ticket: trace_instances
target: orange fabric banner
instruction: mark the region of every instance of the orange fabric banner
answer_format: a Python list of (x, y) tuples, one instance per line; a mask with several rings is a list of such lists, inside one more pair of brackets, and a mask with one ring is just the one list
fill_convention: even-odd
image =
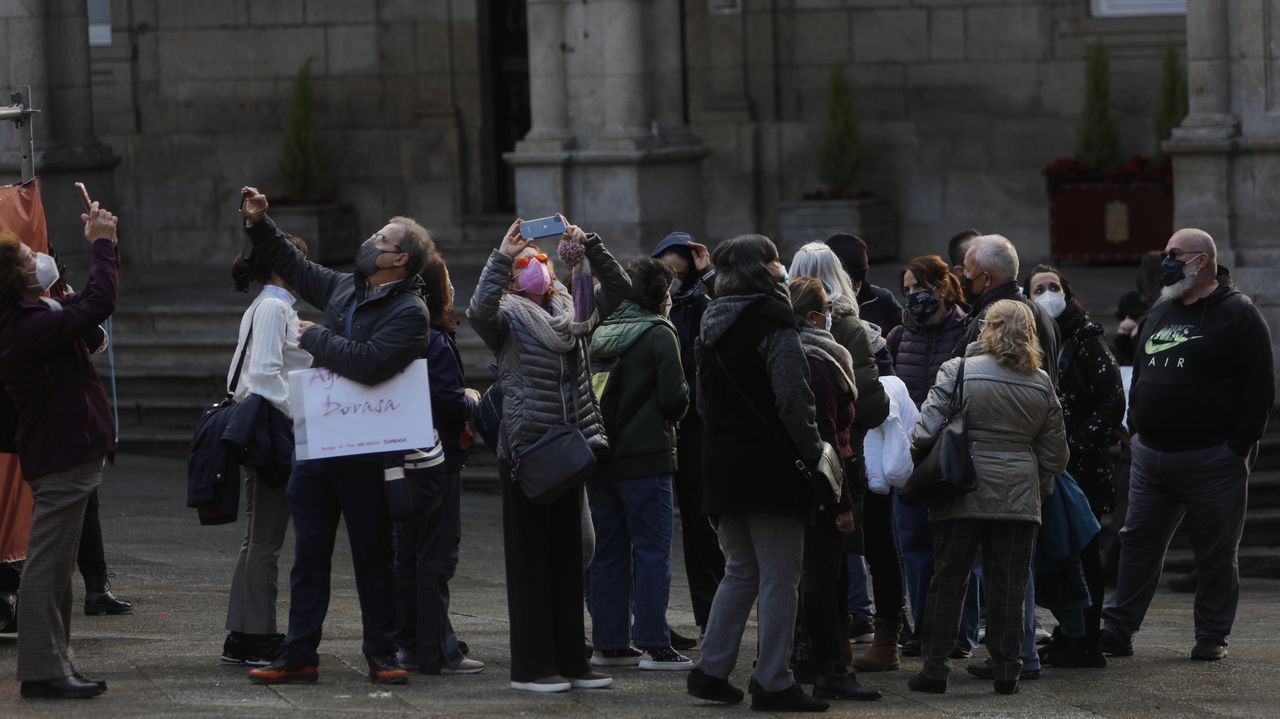
[[(17, 455), (0, 453), (0, 561), (11, 561), (25, 558), (32, 513), (32, 499), (29, 487), (22, 477)], [(34, 251), (47, 253), (48, 245), (46, 220), (36, 180), (18, 185), (0, 186), (0, 231), (13, 231)]]

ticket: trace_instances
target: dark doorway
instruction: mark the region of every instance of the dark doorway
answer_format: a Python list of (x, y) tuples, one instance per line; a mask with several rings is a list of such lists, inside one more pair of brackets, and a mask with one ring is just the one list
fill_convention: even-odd
[(523, 138), (530, 129), (530, 96), (526, 10), (526, 0), (486, 0), (482, 3), (485, 59), (487, 65), (485, 75), (487, 107), (486, 121), (485, 184), (485, 209), (489, 212), (512, 212), (515, 208), (514, 170), (502, 159), (503, 153), (512, 151), (517, 141)]

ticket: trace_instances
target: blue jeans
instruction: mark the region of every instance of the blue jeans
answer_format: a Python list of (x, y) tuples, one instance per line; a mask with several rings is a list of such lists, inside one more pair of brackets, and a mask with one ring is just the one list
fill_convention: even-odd
[[(588, 483), (588, 496), (596, 534), (596, 551), (589, 570), (588, 603), (593, 625), (593, 645), (601, 651), (629, 647), (631, 637), (639, 647), (669, 646), (670, 639), (665, 618), (672, 574), (671, 549), (674, 517), (672, 479), (670, 474), (622, 480), (598, 480)], [(634, 626), (629, 628), (629, 615), (634, 604)]]
[[(919, 641), (922, 637), (921, 629), (924, 623), (925, 606), (931, 580), (935, 569), (933, 531), (928, 519), (928, 509), (908, 506), (895, 499), (895, 520), (900, 546), (907, 591), (911, 606), (913, 629), (910, 639)], [(957, 646), (973, 650), (978, 646), (979, 608), (979, 582), (972, 577), (965, 600)]]

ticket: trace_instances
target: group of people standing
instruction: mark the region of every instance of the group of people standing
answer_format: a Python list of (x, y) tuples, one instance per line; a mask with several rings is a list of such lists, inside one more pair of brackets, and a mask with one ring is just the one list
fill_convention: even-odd
[[(445, 459), (440, 501), (411, 520), (391, 521), (381, 455), (306, 460), (244, 469), (248, 525), (231, 583), (222, 661), (251, 666), (251, 682), (316, 682), (338, 519), (347, 522), (370, 681), (403, 684), (410, 673), (482, 672), (449, 621), (449, 580), (456, 570), (461, 532), (460, 472), (473, 442), (472, 422), (483, 402), (496, 410), (513, 688), (536, 693), (608, 687), (610, 667), (685, 671), (688, 694), (712, 702), (741, 703), (745, 693), (730, 681), (753, 605), (758, 619), (757, 653), (748, 689), (754, 709), (823, 711), (831, 700), (878, 700), (852, 671), (896, 671), (904, 654), (924, 657), (910, 690), (945, 693), (951, 659), (971, 656), (983, 613), (990, 659), (966, 667), (1007, 695), (1048, 666), (1095, 669), (1131, 652), (1174, 527), (1189, 512), (1202, 585), (1196, 599), (1196, 659), (1220, 659), (1234, 618), (1245, 483), (1275, 393), (1267, 326), (1217, 263), (1213, 239), (1197, 229), (1176, 232), (1162, 256), (1164, 296), (1135, 331), (1133, 399), (1124, 433), (1125, 394), (1116, 360), (1062, 270), (1038, 265), (1021, 285), (1018, 252), (1005, 237), (968, 231), (953, 237), (948, 254), (916, 257), (901, 269), (901, 297), (868, 283), (866, 242), (845, 234), (800, 247), (787, 268), (772, 241), (758, 234), (736, 236), (709, 250), (685, 233), (671, 233), (648, 256), (620, 264), (598, 236), (567, 222), (554, 250), (523, 238), (517, 219), (487, 260), (465, 315), (497, 359), (497, 382), (486, 398), (467, 386), (456, 344), (452, 282), (429, 233), (411, 218), (395, 217), (359, 247), (352, 274), (308, 262), (305, 242), (276, 228), (263, 193), (246, 186), (242, 214), (251, 246), (232, 265), (235, 289), (262, 288), (243, 316), (228, 386), (238, 400), (260, 399), (264, 421), (289, 420), (288, 372), (315, 365), (369, 386), (387, 380), (421, 357), (427, 359), (433, 416)], [(84, 217), (96, 260), (85, 289), (53, 311), (41, 301), (40, 260), (14, 238), (0, 238), (0, 334), (7, 349), (0, 356), (0, 373), (21, 411), (20, 450), (37, 502), (20, 618), (19, 671), (24, 696), (92, 696), (106, 686), (80, 673), (67, 642), (70, 563), (85, 505), (113, 443), (102, 430), (106, 402), (81, 336), (114, 310), (117, 281), (114, 217), (95, 208)], [(975, 486), (958, 500), (926, 510), (897, 492), (952, 421), (965, 421)], [(1096, 524), (1113, 506), (1111, 445), (1122, 438), (1133, 447), (1133, 477), (1121, 541), (1118, 589), (1107, 601)], [(534, 496), (525, 489), (521, 465), (552, 436), (594, 458), (591, 480)], [(702, 639), (697, 663), (681, 653), (698, 643), (673, 631), (666, 620), (677, 504), (693, 613)], [(94, 431), (72, 437), (16, 379), (48, 357), (54, 385)], [(276, 625), (277, 563), (290, 519), (296, 536), (287, 632)], [(849, 612), (869, 573), (875, 610), (867, 633)], [(1050, 608), (1060, 623), (1046, 647), (1035, 645), (1035, 605)], [(300, 297), (324, 313), (322, 324), (301, 320), (293, 306)], [(1063, 551), (1064, 522), (1096, 529)], [(854, 657), (850, 636), (871, 635), (868, 651)]]

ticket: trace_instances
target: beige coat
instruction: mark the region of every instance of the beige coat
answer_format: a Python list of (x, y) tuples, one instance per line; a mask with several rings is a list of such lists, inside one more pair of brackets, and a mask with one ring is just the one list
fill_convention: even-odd
[[(1041, 495), (1051, 494), (1056, 476), (1065, 469), (1069, 456), (1061, 408), (1051, 381), (1041, 369), (1028, 376), (1002, 366), (976, 342), (967, 347), (963, 392), (968, 432), (977, 479), (977, 489), (943, 509), (929, 511), (931, 521), (954, 519), (1008, 520), (1040, 522)], [(925, 456), (952, 412), (952, 390), (961, 359), (952, 359), (943, 364), (924, 404), (912, 436), (912, 453), (917, 458)]]

